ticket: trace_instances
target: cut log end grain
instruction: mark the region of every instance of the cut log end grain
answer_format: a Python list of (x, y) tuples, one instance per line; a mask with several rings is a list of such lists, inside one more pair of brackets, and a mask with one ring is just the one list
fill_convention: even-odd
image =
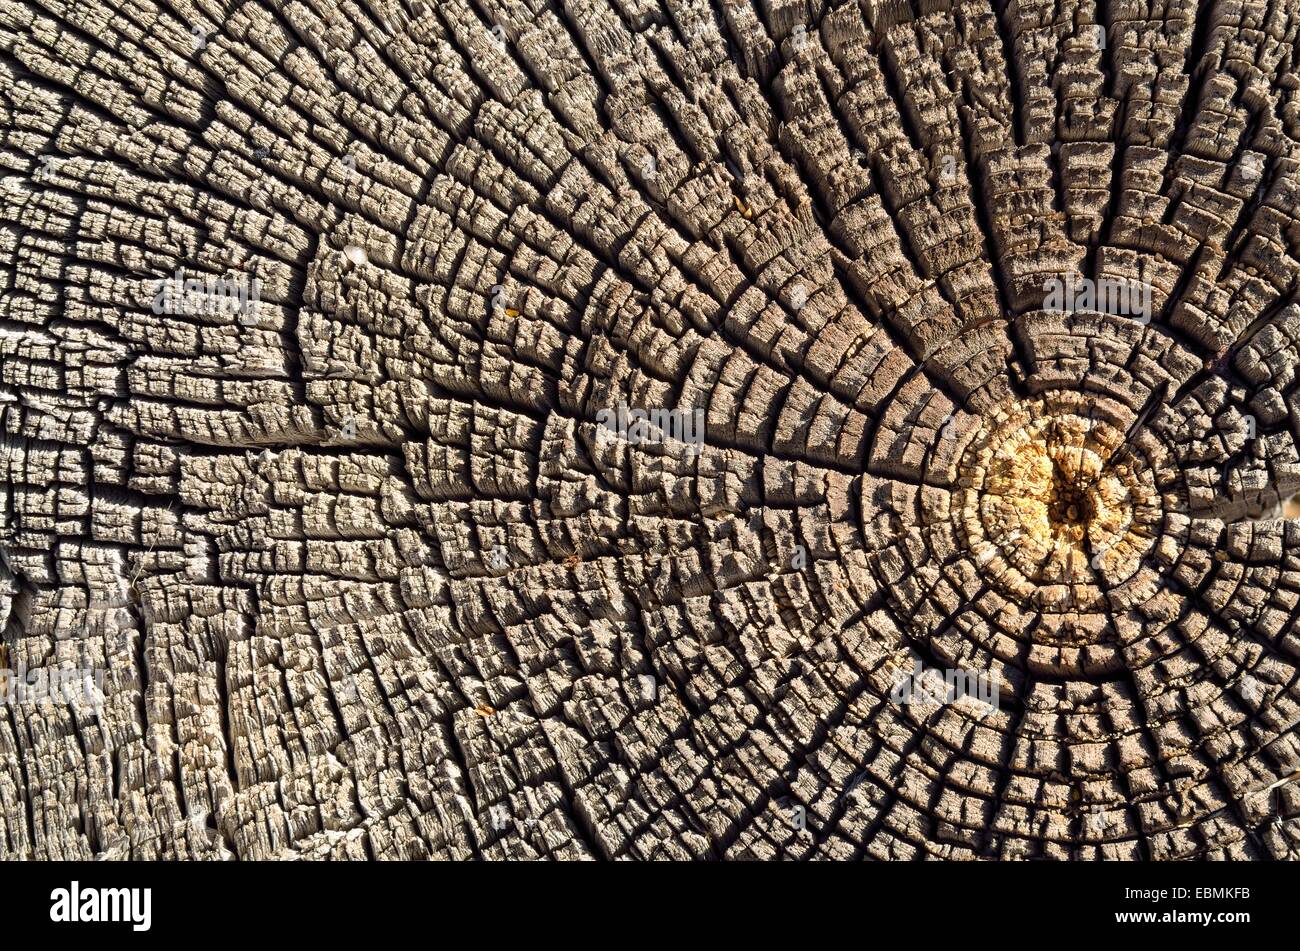
[[(1297, 4), (1163, 5), (492, 0), (59, 4), (0, 0), (0, 620), (0, 858), (521, 858), (1131, 859), (1299, 858), (1300, 398), (1300, 118)], [(65, 670), (99, 677), (95, 696), (41, 697), (32, 677)]]

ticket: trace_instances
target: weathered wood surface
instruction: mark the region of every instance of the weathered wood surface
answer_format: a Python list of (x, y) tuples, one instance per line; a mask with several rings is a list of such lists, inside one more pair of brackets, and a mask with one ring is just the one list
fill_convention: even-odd
[[(7, 703), (0, 712), (0, 855), (5, 858), (466, 857), (1284, 858), (1299, 854), (1300, 524), (1280, 508), (1299, 488), (1300, 2), (806, 4), (789, 0), (203, 0), (0, 0), (0, 440), (5, 664), (104, 670), (104, 703)], [(1044, 308), (1045, 281), (1066, 273), (1150, 286), (1150, 318)], [(602, 438), (597, 414), (619, 406), (703, 411), (702, 444)], [(154, 308), (159, 281), (176, 274), (261, 283), (253, 312)], [(915, 663), (995, 678), (994, 702), (906, 703), (891, 695)]]

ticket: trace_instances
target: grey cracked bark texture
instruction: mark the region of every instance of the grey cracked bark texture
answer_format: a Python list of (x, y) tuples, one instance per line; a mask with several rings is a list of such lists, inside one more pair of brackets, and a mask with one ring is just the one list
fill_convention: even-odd
[[(103, 703), (6, 703), (0, 713), (0, 855), (6, 858), (1295, 858), (1299, 852), (1300, 525), (1281, 506), (1299, 488), (1300, 2), (895, 4), (645, 0), (259, 0), (255, 2), (0, 0), (0, 417), (5, 665), (103, 670)], [(1150, 318), (1044, 308), (1045, 281), (1058, 274), (1151, 285)], [(620, 406), (702, 412), (702, 444), (604, 436), (600, 413)], [(254, 313), (157, 307), (159, 284), (176, 276), (261, 283)], [(975, 671), (997, 684), (992, 701), (898, 702), (898, 683), (922, 668)]]

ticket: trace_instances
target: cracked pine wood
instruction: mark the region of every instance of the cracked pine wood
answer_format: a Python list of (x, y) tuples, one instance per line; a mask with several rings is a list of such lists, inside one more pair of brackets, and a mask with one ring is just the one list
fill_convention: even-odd
[[(104, 704), (7, 704), (0, 708), (0, 856), (7, 858), (1296, 858), (1299, 851), (1300, 524), (1282, 504), (1299, 490), (1300, 2), (798, 2), (794, 0), (0, 0), (0, 612), (8, 667), (104, 670)], [(1044, 282), (1063, 274), (1150, 287), (1150, 318), (1044, 308)], [(602, 437), (597, 414), (620, 405), (702, 412), (699, 449)], [(995, 702), (896, 703), (893, 688), (915, 663), (996, 678)], [(155, 307), (158, 286), (174, 274), (258, 285), (254, 309)]]

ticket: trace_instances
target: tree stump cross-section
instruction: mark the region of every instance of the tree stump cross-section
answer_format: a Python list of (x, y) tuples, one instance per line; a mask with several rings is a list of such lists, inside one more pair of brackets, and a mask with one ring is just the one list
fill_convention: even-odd
[(1289, 501), (1300, 491), (1300, 3), (722, 0), (0, 0), (0, 858), (1277, 859), (1300, 857), (1300, 514)]

